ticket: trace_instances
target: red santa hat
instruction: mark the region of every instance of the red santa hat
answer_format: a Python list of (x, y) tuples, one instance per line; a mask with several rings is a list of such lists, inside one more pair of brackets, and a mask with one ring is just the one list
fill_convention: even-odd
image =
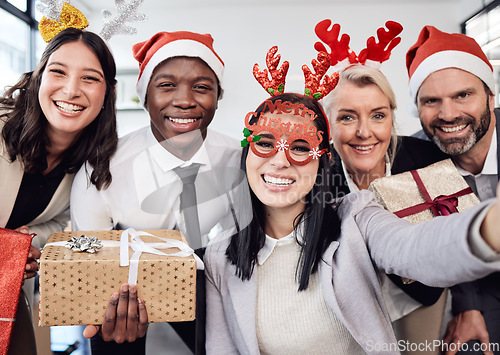
[(464, 70), (473, 74), (483, 81), (493, 93), (495, 85), (492, 66), (479, 45), (475, 40), (463, 34), (453, 33), (446, 33), (439, 30), (432, 26), (425, 26), (421, 31), (418, 40), (408, 51), (406, 57), (406, 64), (409, 76), (409, 89), (413, 104), (416, 104), (416, 99), (419, 88), (425, 79), (431, 74), (436, 71), (447, 68), (456, 68)]
[[(175, 32), (159, 32), (146, 41), (135, 44), (132, 49), (134, 57), (139, 63), (140, 70), (136, 88), (140, 100), (144, 105), (148, 85), (152, 74), (155, 68), (161, 63), (169, 58), (183, 56), (200, 58), (212, 69), (218, 79), (220, 88), (222, 89), (222, 81), (224, 69), (224, 63), (215, 51), (213, 47), (213, 39), (211, 35), (207, 34), (201, 34), (185, 31), (179, 31)], [(222, 97), (222, 91), (218, 97)]]

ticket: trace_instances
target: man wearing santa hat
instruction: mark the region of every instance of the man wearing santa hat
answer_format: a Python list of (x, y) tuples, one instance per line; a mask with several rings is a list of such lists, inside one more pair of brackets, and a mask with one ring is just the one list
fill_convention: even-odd
[[(139, 75), (136, 92), (150, 118), (150, 125), (121, 138), (117, 151), (109, 165), (113, 180), (107, 189), (98, 191), (89, 183), (90, 167), (83, 167), (75, 177), (71, 198), (72, 230), (104, 230), (133, 228), (137, 230), (176, 229), (183, 231), (191, 248), (201, 250), (208, 242), (208, 236), (227, 227), (225, 219), (236, 214), (230, 200), (227, 188), (239, 170), (241, 149), (238, 141), (208, 129), (223, 93), (223, 81), (224, 63), (213, 48), (213, 38), (207, 34), (180, 31), (157, 33), (148, 40), (133, 46), (133, 53), (139, 64)], [(137, 300), (137, 287), (124, 284), (109, 305), (101, 330), (102, 340), (100, 336), (93, 337), (93, 353), (144, 353), (144, 341), (125, 342), (144, 337), (148, 326), (144, 302)], [(198, 273), (197, 282), (196, 330), (188, 324), (179, 322), (176, 327), (192, 352), (204, 353), (204, 275)], [(172, 341), (167, 334), (167, 323), (155, 323), (149, 327), (146, 345), (147, 353), (167, 352), (172, 346)], [(91, 337), (99, 328), (90, 326), (84, 334)], [(129, 317), (116, 317), (121, 308)], [(175, 349), (177, 353), (186, 353), (187, 347), (183, 350)], [(140, 310), (130, 316), (131, 308)], [(221, 180), (227, 181), (222, 187)]]
[[(500, 110), (495, 110), (495, 105), (493, 68), (481, 48), (473, 39), (462, 34), (453, 34), (442, 32), (432, 26), (425, 26), (422, 30), (416, 44), (409, 49), (406, 59), (409, 76), (410, 94), (416, 109), (424, 132), (442, 151), (450, 155), (460, 172), (481, 201), (494, 197), (500, 173), (499, 132), (497, 122), (500, 118)], [(488, 343), (500, 346), (500, 273), (496, 273), (474, 282), (457, 285), (451, 289), (453, 318), (448, 325), (444, 340), (448, 343), (461, 344), (468, 342), (463, 348), (469, 350), (459, 353), (482, 354)], [(452, 350), (453, 346), (445, 346), (444, 350)], [(492, 348), (496, 353), (500, 353), (499, 349)], [(483, 348), (479, 347), (482, 342)]]

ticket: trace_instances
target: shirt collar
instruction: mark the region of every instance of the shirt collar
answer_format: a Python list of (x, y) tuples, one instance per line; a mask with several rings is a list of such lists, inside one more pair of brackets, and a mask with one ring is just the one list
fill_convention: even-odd
[(259, 251), (257, 257), (257, 261), (259, 265), (262, 265), (269, 257), (273, 251), (276, 245), (284, 245), (296, 242), (295, 233), (296, 233), (298, 241), (303, 239), (303, 222), (297, 228), (288, 235), (279, 239), (273, 238), (265, 234), (265, 243), (263, 247)]
[[(497, 127), (495, 127), (490, 145), (485, 161), (483, 168), (481, 172), (474, 176), (485, 175), (497, 175), (497, 136), (496, 131)], [(455, 165), (462, 176), (473, 175), (469, 172), (460, 167), (461, 166)]]
[[(194, 154), (192, 158), (187, 161), (180, 159), (171, 153), (160, 144), (156, 139), (153, 134), (151, 130), (148, 130), (147, 140), (148, 144), (148, 150), (150, 153), (152, 158), (161, 169), (162, 171), (166, 172), (178, 167), (184, 166), (182, 167), (188, 166), (194, 163), (197, 163), (201, 165), (206, 165), (210, 166), (209, 162), (209, 158), (206, 149), (205, 140), (199, 150)], [(207, 139), (209, 134), (207, 131)]]

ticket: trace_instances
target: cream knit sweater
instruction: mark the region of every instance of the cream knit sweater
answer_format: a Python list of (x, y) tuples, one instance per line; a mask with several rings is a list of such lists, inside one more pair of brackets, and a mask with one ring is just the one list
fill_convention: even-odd
[(295, 277), (300, 248), (295, 239), (291, 238), (284, 243), (280, 240), (266, 261), (261, 265), (257, 265), (258, 287), (257, 312), (256, 316), (257, 336), (260, 350), (262, 354), (364, 354), (364, 352), (324, 300), (319, 280), (318, 273), (311, 274), (308, 289), (298, 292), (298, 283)]

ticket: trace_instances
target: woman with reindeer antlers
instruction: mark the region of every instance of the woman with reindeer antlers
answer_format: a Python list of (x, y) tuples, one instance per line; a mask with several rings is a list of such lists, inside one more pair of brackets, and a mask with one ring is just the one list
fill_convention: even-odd
[[(378, 44), (372, 36), (367, 42), (367, 47), (357, 56), (349, 47), (349, 36), (345, 33), (339, 41), (340, 25), (335, 23), (330, 31), (331, 20), (324, 20), (317, 24), (315, 31), (318, 37), (331, 48), (331, 65), (339, 74), (339, 82), (335, 89), (323, 99), (325, 110), (330, 120), (334, 150), (333, 154), (332, 179), (337, 182), (334, 193), (340, 197), (350, 192), (368, 188), (371, 182), (378, 178), (425, 167), (433, 163), (448, 158), (433, 143), (412, 137), (397, 136), (395, 126), (396, 97), (388, 80), (379, 69), (382, 62), (388, 59), (392, 49), (400, 42), (401, 24), (391, 21), (386, 22), (387, 31), (382, 28), (377, 31)], [(398, 339), (415, 343), (432, 342), (440, 339), (442, 322), (447, 293), (440, 288), (429, 287), (417, 282), (404, 283), (398, 275), (389, 275), (383, 286), (384, 298)], [(315, 48), (319, 51), (326, 51), (325, 45), (317, 41)]]
[[(328, 54), (322, 52), (313, 63), (315, 74), (305, 67), (307, 96), (283, 92), (287, 64), (278, 69), (279, 56), (274, 58), (275, 48), (266, 57), (272, 80), (267, 79), (267, 70), (260, 72), (257, 66), (253, 71), (272, 97), (246, 116), (241, 167), (246, 173), (251, 193), (253, 219), (250, 225), (228, 238), (221, 236), (211, 241), (205, 253), (207, 284), (207, 338), (206, 349), (208, 354), (310, 353), (347, 354), (399, 354), (399, 349), (383, 299), (380, 280), (383, 271), (422, 281), (435, 286), (446, 286), (490, 273), (500, 268), (500, 261), (487, 262), (473, 245), (485, 242), (496, 252), (500, 252), (500, 236), (497, 230), (500, 216), (500, 200), (491, 201), (464, 213), (413, 225), (401, 220), (375, 203), (371, 192), (363, 191), (346, 195), (342, 200), (332, 200), (330, 187), (324, 183), (329, 174), (329, 131), (327, 119), (319, 104), (313, 99), (325, 96), (335, 85), (337, 78), (333, 76), (319, 83), (329, 66)], [(462, 263), (453, 263), (458, 257)]]

